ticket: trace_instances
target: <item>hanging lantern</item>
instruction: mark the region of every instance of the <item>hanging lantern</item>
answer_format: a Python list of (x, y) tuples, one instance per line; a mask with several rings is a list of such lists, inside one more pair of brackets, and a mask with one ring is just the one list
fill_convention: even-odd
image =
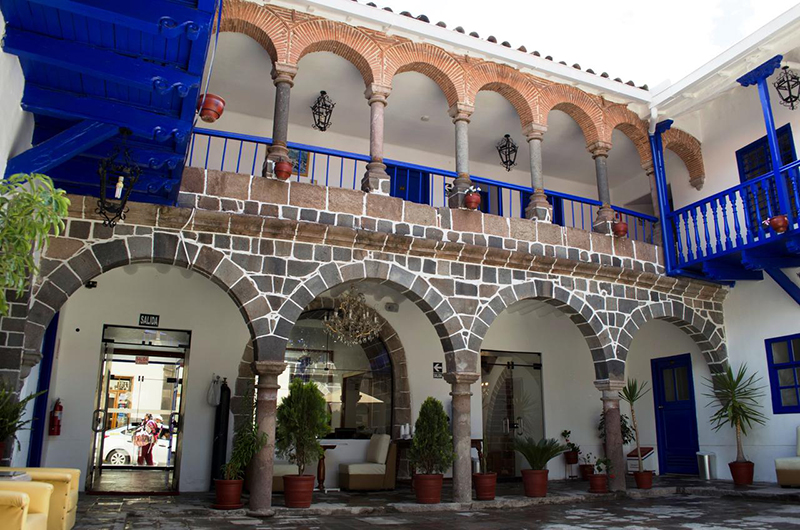
[[(127, 202), (141, 174), (141, 169), (134, 163), (129, 150), (126, 146), (126, 139), (132, 133), (124, 128), (121, 132), (122, 140), (114, 149), (108, 157), (100, 161), (98, 172), (100, 179), (100, 198), (96, 212), (104, 217), (103, 225), (114, 227), (119, 220), (124, 220), (127, 212)], [(107, 187), (112, 181), (115, 185), (114, 200), (106, 199)]]
[(311, 108), (314, 120), (313, 128), (323, 132), (327, 130), (331, 125), (331, 117), (335, 104), (327, 94), (326, 91), (321, 91), (320, 94)]
[(509, 134), (505, 134), (503, 138), (496, 145), (502, 164), (507, 171), (510, 171), (512, 167), (516, 165), (516, 158), (518, 150), (518, 147)]
[(793, 110), (800, 105), (800, 76), (786, 65), (774, 83), (774, 86), (778, 93), (782, 105), (789, 107)]

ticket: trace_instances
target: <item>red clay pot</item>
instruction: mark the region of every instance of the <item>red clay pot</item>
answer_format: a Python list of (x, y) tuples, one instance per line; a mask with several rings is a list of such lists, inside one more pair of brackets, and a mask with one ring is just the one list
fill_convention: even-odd
[(205, 95), (205, 99), (203, 99), (203, 94), (199, 94), (197, 102), (197, 109), (200, 114), (200, 118), (205, 122), (212, 123), (221, 117), (225, 106), (225, 101), (222, 97), (209, 93)]
[(479, 208), (481, 204), (481, 197), (480, 193), (467, 193), (465, 197), (465, 205), (468, 209), (475, 210)]
[(547, 493), (548, 479), (549, 470), (522, 470), (522, 475), (525, 494), (528, 497), (545, 497)]
[(491, 500), (495, 499), (497, 474), (495, 473), (473, 473), (473, 483), (475, 490), (477, 500)]
[(214, 479), (216, 496), (215, 503), (211, 506), (215, 509), (226, 510), (242, 508), (241, 496), (243, 485), (243, 480), (230, 480)]
[(417, 503), (422, 504), (439, 504), (441, 501), (441, 496), (443, 475), (439, 474), (428, 475), (426, 474), (414, 474), (414, 487)]
[(729, 466), (733, 481), (736, 486), (752, 485), (754, 473), (754, 462), (730, 462)]
[(571, 465), (577, 464), (578, 462), (578, 455), (579, 455), (578, 451), (567, 451), (563, 453), (564, 455), (566, 464)]
[(621, 221), (617, 221), (612, 224), (612, 231), (615, 237), (625, 237), (628, 232), (628, 224)]
[(589, 480), (589, 477), (594, 474), (594, 464), (581, 464), (579, 467), (581, 479), (585, 481)]
[(284, 485), (285, 505), (290, 508), (307, 508), (311, 506), (314, 485), (316, 478), (314, 475), (286, 475), (283, 477)]
[(588, 478), (590, 485), (589, 492), (594, 493), (608, 493), (608, 475), (604, 474), (591, 474)]
[(787, 231), (789, 225), (788, 221), (788, 217), (785, 215), (779, 215), (773, 217), (769, 219), (769, 226), (777, 233), (783, 233)]
[(284, 181), (290, 178), (292, 173), (293, 165), (290, 161), (282, 160), (275, 164), (274, 171), (276, 177), (283, 181)]
[(639, 489), (651, 489), (653, 480), (653, 471), (642, 471), (640, 472), (635, 472), (633, 473), (638, 490)]

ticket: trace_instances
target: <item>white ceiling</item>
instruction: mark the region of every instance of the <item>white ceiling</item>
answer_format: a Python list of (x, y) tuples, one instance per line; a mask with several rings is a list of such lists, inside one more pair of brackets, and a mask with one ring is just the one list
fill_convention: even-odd
[[(311, 125), (311, 106), (321, 90), (326, 90), (336, 104), (332, 119), (332, 132), (367, 139), (369, 135), (369, 108), (364, 95), (364, 83), (358, 70), (346, 60), (327, 51), (307, 54), (299, 63), (291, 98), (290, 124)], [(395, 77), (385, 113), (385, 144), (398, 145), (451, 157), (454, 152), (454, 131), (444, 94), (430, 78), (414, 72), (406, 72)], [(271, 119), (273, 115), (275, 90), (270, 75), (271, 63), (268, 55), (257, 42), (242, 34), (221, 33), (209, 90), (225, 98), (228, 110), (260, 118)], [(474, 161), (490, 161), (500, 166), (495, 143), (508, 132), (520, 147), (517, 159), (519, 170), (529, 171), (528, 148), (522, 135), (519, 117), (511, 104), (499, 93), (483, 91), (478, 94), (470, 127), (470, 159)], [(553, 111), (548, 119), (548, 130), (543, 145), (543, 164), (545, 175), (591, 185), (595, 182), (594, 162), (585, 147), (586, 143), (578, 125), (565, 113)], [(633, 144), (622, 132), (614, 131), (613, 146), (608, 162), (611, 188), (634, 178), (643, 178), (640, 160)], [(310, 143), (325, 147), (325, 134), (315, 132)], [(427, 165), (425, 160), (407, 160), (413, 163)], [(386, 158), (393, 158), (389, 150)]]

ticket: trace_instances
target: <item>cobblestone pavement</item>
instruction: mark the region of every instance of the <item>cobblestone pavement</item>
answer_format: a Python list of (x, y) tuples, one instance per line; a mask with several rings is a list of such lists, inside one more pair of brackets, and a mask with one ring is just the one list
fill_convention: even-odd
[(214, 511), (208, 508), (208, 497), (183, 495), (179, 497), (143, 497), (137, 498), (103, 497), (83, 497), (79, 509), (77, 530), (192, 529), (209, 529), (220, 530), (235, 529), (328, 530), (396, 528), (412, 528), (416, 530), (473, 529), (491, 530), (520, 529), (564, 530), (569, 529), (639, 530), (668, 529), (697, 530), (765, 530), (800, 529), (800, 506), (795, 503), (684, 495), (642, 500), (624, 498), (564, 505), (544, 505), (515, 509), (462, 512), (390, 513), (375, 515), (322, 516), (282, 515), (268, 519), (249, 518), (243, 510), (235, 513)]

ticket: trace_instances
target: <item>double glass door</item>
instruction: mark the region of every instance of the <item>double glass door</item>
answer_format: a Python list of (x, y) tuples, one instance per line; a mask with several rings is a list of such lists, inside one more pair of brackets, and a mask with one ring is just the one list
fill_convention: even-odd
[[(98, 379), (96, 406), (92, 413), (93, 441), (87, 477), (87, 491), (106, 492), (152, 492), (177, 491), (182, 427), (183, 398), (185, 391), (186, 364), (190, 337), (189, 332), (168, 330), (106, 326), (103, 333), (101, 367)], [(143, 446), (135, 443), (134, 436), (139, 426), (152, 420), (152, 443)]]
[(490, 351), (483, 351), (481, 355), (483, 420), (483, 450), (488, 471), (497, 473), (499, 477), (512, 477), (519, 476), (525, 460), (514, 451), (514, 440), (519, 437), (530, 437), (537, 441), (544, 436), (541, 364), (541, 355), (537, 353), (525, 353)]

